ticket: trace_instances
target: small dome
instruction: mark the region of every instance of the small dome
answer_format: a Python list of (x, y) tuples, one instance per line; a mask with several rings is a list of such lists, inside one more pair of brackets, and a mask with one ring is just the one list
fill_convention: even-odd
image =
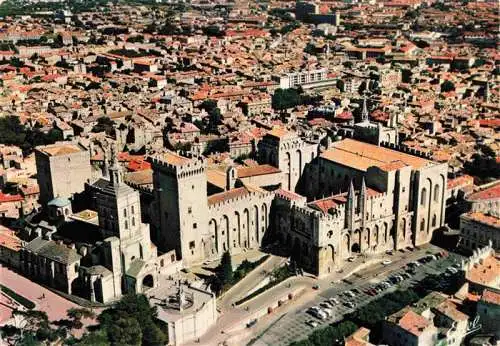
[(66, 198), (58, 197), (48, 202), (48, 206), (54, 206), (59, 208), (64, 207), (65, 207), (71, 204), (70, 200)]

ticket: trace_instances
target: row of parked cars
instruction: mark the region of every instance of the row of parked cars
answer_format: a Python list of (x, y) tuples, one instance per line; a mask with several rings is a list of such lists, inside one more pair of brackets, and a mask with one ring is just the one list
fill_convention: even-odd
[[(308, 309), (307, 312), (308, 313), (313, 316), (321, 320), (325, 320), (333, 317), (333, 312), (332, 308), (339, 303), (338, 299), (334, 298), (330, 298), (320, 303), (319, 306), (314, 306)], [(311, 322), (315, 322), (317, 326), (317, 322), (313, 321), (308, 321), (307, 324), (311, 325)]]
[[(375, 296), (390, 288), (391, 287), (411, 278), (416, 272), (416, 268), (424, 264), (447, 256), (448, 254), (444, 251), (439, 253), (427, 255), (415, 261), (408, 263), (406, 270), (402, 272), (396, 273), (390, 276), (385, 280), (377, 284), (375, 284), (364, 290), (363, 293), (371, 296)], [(332, 308), (340, 303), (337, 298), (330, 298), (320, 303), (319, 306), (314, 306), (308, 309), (307, 313), (323, 321), (332, 317), (333, 317), (333, 313)], [(359, 289), (353, 288), (342, 293), (348, 300), (342, 303), (349, 308), (353, 309), (357, 306), (349, 299), (351, 299), (362, 293)], [(454, 266), (447, 268), (447, 273), (453, 274), (459, 269)], [(313, 327), (318, 326), (318, 322), (314, 320), (310, 320), (305, 323)], [(389, 259), (382, 262), (385, 265), (392, 263)], [(315, 285), (313, 289), (319, 289), (319, 285)], [(408, 248), (407, 250), (412, 251), (414, 249)]]

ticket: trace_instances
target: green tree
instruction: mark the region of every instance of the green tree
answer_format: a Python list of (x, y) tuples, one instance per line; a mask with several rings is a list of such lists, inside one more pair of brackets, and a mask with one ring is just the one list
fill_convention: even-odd
[(229, 251), (225, 251), (221, 259), (221, 262), (218, 268), (219, 275), (223, 284), (231, 283), (233, 279), (233, 270), (231, 257)]
[(448, 92), (453, 91), (455, 90), (455, 86), (454, 83), (448, 80), (445, 80), (441, 85), (441, 92)]
[(67, 311), (67, 316), (70, 323), (69, 325), (71, 329), (78, 329), (82, 328), (83, 325), (81, 321), (83, 318), (92, 319), (90, 318), (95, 318), (95, 313), (94, 313), (90, 310), (83, 308), (72, 308)]
[(138, 344), (149, 345), (163, 345), (167, 339), (167, 336), (161, 328), (156, 319), (157, 315), (156, 307), (151, 307), (146, 296), (142, 295), (126, 295), (113, 307), (102, 312), (98, 319), (100, 324), (99, 329), (105, 331), (111, 344), (116, 345), (121, 345), (126, 344), (135, 345), (138, 338)]
[(295, 89), (290, 88), (288, 89), (284, 89), (278, 88), (275, 92), (272, 97), (272, 105), (273, 109), (278, 110), (282, 112), (287, 109), (294, 107), (300, 104), (300, 96), (299, 92)]
[(139, 323), (136, 319), (123, 317), (117, 320), (111, 325), (107, 329), (108, 337), (112, 345), (141, 345), (142, 335), (141, 327)]
[(212, 112), (217, 108), (217, 103), (215, 100), (209, 99), (207, 99), (203, 101), (199, 106), (200, 109), (204, 109), (206, 112), (210, 114)]
[(93, 332), (84, 334), (82, 338), (78, 341), (76, 341), (75, 345), (80, 346), (109, 346), (110, 344), (105, 331), (100, 330)]

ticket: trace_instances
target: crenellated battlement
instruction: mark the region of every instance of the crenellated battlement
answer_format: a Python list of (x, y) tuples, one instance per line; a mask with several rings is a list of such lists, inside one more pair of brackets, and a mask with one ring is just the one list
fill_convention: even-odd
[(292, 212), (296, 212), (307, 216), (318, 218), (318, 219), (321, 218), (322, 214), (322, 213), (311, 208), (301, 206), (294, 202), (292, 202), (291, 206), (291, 210)]
[(125, 181), (126, 184), (132, 188), (139, 191), (152, 194), (153, 192), (153, 188), (149, 186), (141, 184), (134, 183), (127, 181)]
[(177, 153), (167, 152), (166, 153), (148, 157), (148, 160), (152, 165), (153, 170), (158, 169), (180, 178), (190, 177), (201, 174), (205, 174), (206, 166), (206, 161), (200, 156), (195, 156), (190, 154), (186, 154), (183, 156)]
[(211, 204), (209, 204), (208, 209), (210, 211), (214, 211), (220, 208), (231, 205), (235, 203), (243, 201), (246, 202), (252, 201), (253, 203), (258, 202), (264, 203), (269, 198), (274, 196), (274, 192), (270, 191), (264, 192), (250, 192), (246, 194), (242, 195), (226, 200)]
[(432, 159), (432, 154), (430, 153), (425, 152), (412, 148), (402, 145), (396, 145), (393, 143), (389, 143), (384, 141), (380, 143), (381, 146), (394, 150), (416, 156), (426, 159)]
[(335, 220), (344, 219), (346, 211), (346, 207), (345, 204), (341, 204), (343, 205), (337, 205), (336, 207), (332, 208), (329, 209), (328, 212), (332, 219)]

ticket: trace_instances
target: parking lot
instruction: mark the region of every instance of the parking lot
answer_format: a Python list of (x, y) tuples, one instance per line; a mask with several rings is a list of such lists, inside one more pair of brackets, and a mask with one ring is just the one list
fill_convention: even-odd
[[(320, 292), (315, 300), (293, 311), (288, 312), (280, 321), (267, 330), (254, 345), (271, 345), (282, 346), (289, 345), (292, 341), (306, 338), (313, 330), (329, 324), (333, 322), (342, 320), (343, 316), (387, 293), (400, 289), (405, 289), (413, 286), (428, 275), (443, 273), (449, 267), (460, 262), (461, 256), (454, 254), (414, 266), (414, 273), (408, 276), (404, 280), (397, 283), (391, 282), (389, 287), (378, 292), (373, 296), (364, 291), (375, 288), (390, 277), (406, 274), (407, 264), (421, 258), (430, 255), (420, 252), (410, 252), (400, 260), (385, 264), (377, 264), (358, 273), (343, 281), (330, 283), (331, 287)], [(314, 316), (308, 311), (313, 305), (322, 308), (321, 304), (334, 297), (338, 302), (328, 307), (332, 314), (328, 319), (322, 319)], [(356, 290), (353, 296), (349, 296), (346, 292)]]

